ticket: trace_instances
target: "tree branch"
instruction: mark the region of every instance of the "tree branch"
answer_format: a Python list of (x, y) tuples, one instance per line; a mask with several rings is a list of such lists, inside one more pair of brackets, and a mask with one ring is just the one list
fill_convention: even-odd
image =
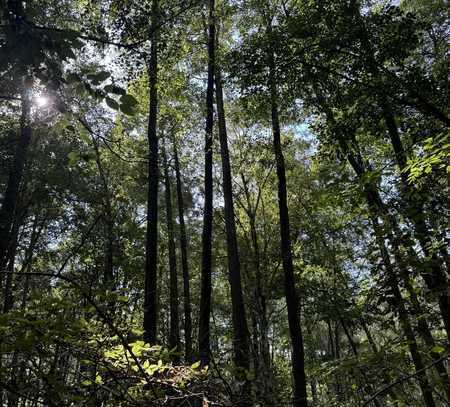
[(408, 380), (441, 362), (449, 358), (450, 358), (450, 354), (447, 354), (436, 360), (431, 363), (423, 368), (418, 370), (413, 373), (403, 377), (387, 385), (375, 393), (368, 399), (363, 403), (362, 407), (366, 406), (379, 396), (386, 392), (391, 388), (403, 382)]

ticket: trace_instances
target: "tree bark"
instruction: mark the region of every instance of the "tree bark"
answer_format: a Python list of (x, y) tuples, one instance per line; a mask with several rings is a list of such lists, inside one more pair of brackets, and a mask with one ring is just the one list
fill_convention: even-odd
[(249, 334), (247, 322), (241, 280), (241, 273), (236, 230), (233, 197), (232, 178), (228, 145), (226, 123), (220, 70), (216, 68), (216, 75), (215, 79), (216, 91), (216, 98), (218, 117), (218, 129), (220, 144), (222, 167), (225, 221), (227, 245), (227, 251), (230, 287), (231, 287), (234, 340), (235, 365), (244, 369), (249, 369)]
[(7, 265), (8, 274), (6, 275), (6, 279), (4, 293), (4, 298), (3, 313), (7, 313), (13, 309), (14, 303), (13, 282), (15, 261), (17, 249), (18, 242), (19, 226), (19, 219), (17, 218), (12, 228), (13, 229), (12, 234), (10, 246), (7, 255), (8, 260)]
[(155, 343), (157, 340), (157, 272), (158, 238), (158, 183), (159, 179), (158, 156), (157, 118), (158, 98), (157, 88), (158, 52), (158, 33), (156, 28), (159, 23), (159, 4), (158, 0), (152, 0), (150, 40), (151, 42), (150, 59), (148, 66), (149, 88), (148, 146), (148, 187), (146, 244), (144, 306), (144, 341), (148, 343)]
[[(384, 217), (391, 228), (392, 232), (388, 230), (383, 233), (391, 243), (394, 257), (396, 261), (396, 267), (399, 271), (392, 271), (397, 273), (403, 282), (406, 289), (409, 295), (413, 312), (417, 316), (418, 332), (429, 349), (433, 348), (435, 343), (427, 322), (422, 315), (423, 311), (416, 293), (410, 282), (409, 272), (404, 262), (398, 242), (397, 231), (397, 226), (390, 216), (388, 215), (383, 202), (377, 191), (372, 187), (366, 185), (365, 190), (366, 198), (373, 215), (380, 214)], [(433, 366), (438, 374), (448, 397), (449, 393), (449, 379), (444, 363), (440, 362)], [(362, 158), (349, 157), (355, 171), (361, 180), (365, 172), (362, 163)], [(439, 360), (439, 354), (430, 351), (430, 356), (435, 360)], [(394, 265), (389, 266), (394, 270)]]
[(80, 116), (78, 118), (80, 122), (90, 135), (95, 154), (96, 163), (103, 189), (103, 198), (102, 196), (104, 215), (103, 220), (105, 232), (105, 240), (104, 263), (103, 282), (107, 289), (113, 290), (115, 289), (114, 276), (114, 219), (113, 214), (111, 193), (107, 175), (101, 160), (100, 148), (95, 133), (85, 118)]
[(191, 310), (190, 287), (190, 280), (187, 250), (187, 241), (184, 214), (184, 203), (179, 159), (177, 147), (175, 141), (173, 141), (173, 151), (175, 168), (177, 196), (178, 210), (180, 247), (182, 264), (183, 285), (184, 307), (184, 325), (185, 347), (185, 360), (188, 364), (192, 359), (192, 327)]
[(406, 206), (405, 216), (413, 223), (415, 235), (425, 256), (420, 263), (421, 274), (427, 286), (433, 293), (438, 301), (447, 336), (450, 342), (450, 302), (448, 294), (448, 282), (444, 271), (446, 258), (440, 259), (435, 251), (432, 250), (432, 240), (424, 218), (424, 203), (420, 193), (413, 185), (408, 182), (406, 170), (407, 158), (398, 130), (392, 110), (389, 105), (384, 96), (381, 96), (381, 103), (384, 118), (387, 126), (396, 161), (400, 174), (401, 182), (400, 191)]
[[(415, 369), (418, 374), (419, 385), (421, 389), (424, 402), (427, 407), (436, 407), (433, 397), (432, 389), (428, 380), (426, 373), (423, 369), (425, 366), (421, 357), (415, 335), (411, 325), (406, 307), (399, 288), (399, 284), (394, 270), (391, 263), (388, 251), (385, 245), (384, 240), (383, 233), (377, 219), (376, 215), (372, 214), (371, 219), (375, 234), (376, 240), (380, 250), (381, 256), (386, 273), (387, 280), (393, 296), (391, 303), (398, 313), (400, 323), (404, 334), (406, 338), (409, 350)], [(369, 201), (369, 206), (373, 205)], [(375, 211), (374, 207), (371, 211)]]
[[(398, 313), (403, 332), (408, 342), (408, 346), (411, 357), (416, 370), (421, 372), (418, 376), (423, 398), (426, 406), (431, 407), (435, 406), (431, 388), (425, 372), (422, 371), (424, 364), (418, 348), (417, 342), (413, 331), (404, 300), (400, 291), (397, 275), (392, 265), (387, 247), (384, 242), (385, 236), (382, 228), (379, 223), (378, 218), (383, 205), (378, 194), (371, 185), (366, 183), (364, 186), (364, 191), (377, 244), (380, 250), (383, 265), (387, 275), (387, 280), (393, 296), (391, 304)], [(338, 136), (341, 147), (349, 162), (358, 176), (361, 177), (365, 174), (362, 158), (351, 153), (342, 138)]]
[(30, 109), (31, 109), (30, 90), (26, 88), (24, 83), (21, 98), (21, 105), (20, 133), (12, 165), (10, 169), (8, 180), (3, 202), (0, 211), (0, 272), (5, 268), (8, 261), (8, 254), (12, 240), (13, 225), (15, 220), (20, 187), (23, 177), (24, 169), (31, 138)]
[(170, 288), (170, 320), (169, 343), (170, 349), (175, 349), (175, 354), (172, 360), (177, 364), (180, 360), (179, 356), (180, 346), (179, 315), (178, 306), (178, 282), (176, 256), (176, 249), (174, 236), (173, 217), (171, 191), (171, 186), (165, 145), (163, 142), (162, 150), (164, 175), (165, 191), (166, 217), (168, 240), (169, 262), (169, 268), (170, 280), (169, 284)]
[(276, 403), (273, 387), (274, 381), (273, 372), (271, 364), (270, 348), (269, 344), (268, 333), (267, 303), (263, 287), (263, 279), (261, 269), (261, 255), (256, 224), (256, 215), (261, 198), (261, 190), (259, 188), (255, 204), (252, 203), (250, 192), (248, 187), (248, 183), (243, 173), (240, 174), (247, 205), (244, 209), (249, 219), (251, 243), (253, 251), (253, 263), (255, 272), (254, 291), (255, 304), (253, 311), (256, 324), (255, 329), (256, 333), (255, 348), (256, 348), (255, 357), (260, 358), (254, 362), (255, 378), (260, 380), (262, 388), (262, 399), (266, 406), (277, 404)]
[[(240, 373), (246, 382), (246, 375), (250, 368), (250, 340), (248, 327), (247, 323), (241, 279), (241, 271), (236, 230), (233, 196), (232, 177), (228, 145), (228, 143), (221, 74), (220, 70), (216, 66), (215, 74), (216, 96), (218, 119), (218, 131), (219, 135), (222, 169), (224, 204), (224, 211), (227, 247), (228, 269), (228, 274), (231, 291), (232, 310), (233, 330), (234, 362)], [(241, 396), (238, 405), (242, 406), (246, 405), (250, 405), (249, 395), (251, 394), (249, 384), (247, 383)]]
[(103, 203), (105, 214), (104, 218), (105, 234), (105, 258), (103, 282), (107, 287), (109, 289), (114, 289), (114, 234), (114, 220), (111, 202), (111, 194), (107, 178), (101, 161), (101, 157), (97, 140), (95, 138), (94, 134), (91, 134), (91, 136), (96, 156), (96, 161), (104, 192)]
[[(378, 87), (375, 92), (377, 96), (379, 106), (381, 110), (381, 115), (385, 122), (393, 149), (396, 163), (399, 169), (401, 182), (400, 193), (405, 204), (405, 216), (412, 222), (415, 235), (425, 256), (420, 265), (421, 275), (427, 286), (437, 299), (447, 335), (450, 342), (450, 300), (448, 294), (448, 282), (445, 273), (445, 266), (446, 258), (440, 259), (432, 249), (432, 240), (424, 216), (424, 201), (421, 195), (413, 185), (408, 182), (406, 170), (407, 162), (407, 156), (400, 137), (393, 110), (383, 89)], [(360, 4), (354, 1), (351, 5), (351, 10), (354, 14), (357, 23), (361, 28), (361, 39), (368, 71), (376, 78), (382, 78), (369, 37), (369, 33), (366, 27), (364, 19), (360, 11)]]
[(212, 171), (213, 153), (212, 149), (213, 141), (213, 120), (215, 53), (215, 26), (214, 17), (215, 0), (209, 0), (208, 44), (208, 71), (206, 101), (206, 116), (205, 139), (204, 154), (205, 160), (204, 164), (205, 168), (204, 175), (204, 205), (202, 239), (202, 257), (201, 280), (200, 314), (199, 321), (199, 352), (202, 365), (205, 366), (209, 364), (210, 358), (210, 332), (211, 298), (212, 288), (211, 281), (212, 253), (213, 190), (213, 180)]
[(278, 185), (279, 218), (280, 226), (281, 248), (284, 276), (284, 281), (286, 301), (287, 305), (289, 329), (292, 349), (292, 367), (294, 383), (294, 407), (307, 407), (307, 398), (304, 351), (300, 319), (300, 305), (295, 282), (290, 235), (289, 213), (287, 203), (287, 196), (286, 179), (284, 158), (282, 150), (279, 118), (278, 109), (278, 99), (275, 70), (274, 46), (272, 43), (272, 30), (271, 21), (269, 20), (267, 26), (267, 35), (270, 42), (268, 53), (269, 79), (268, 83), (269, 87), (273, 138), (273, 146), (275, 155), (277, 171)]

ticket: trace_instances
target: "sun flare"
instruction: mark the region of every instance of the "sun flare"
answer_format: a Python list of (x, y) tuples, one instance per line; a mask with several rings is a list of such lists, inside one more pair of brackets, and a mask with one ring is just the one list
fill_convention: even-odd
[(45, 96), (40, 95), (35, 98), (35, 102), (38, 107), (43, 107), (47, 105), (49, 101), (47, 97)]

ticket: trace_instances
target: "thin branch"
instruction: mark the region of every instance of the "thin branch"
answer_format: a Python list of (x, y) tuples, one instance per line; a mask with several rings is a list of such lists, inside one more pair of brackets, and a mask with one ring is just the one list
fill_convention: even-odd
[(10, 96), (0, 95), (0, 99), (11, 100), (15, 100), (20, 101), (23, 100), (19, 97), (16, 97)]
[[(183, 7), (181, 7), (179, 11), (165, 19), (162, 19), (160, 23), (155, 26), (150, 28), (145, 38), (129, 43), (124, 43), (110, 40), (106, 38), (97, 37), (93, 35), (84, 35), (75, 30), (58, 28), (59, 27), (48, 27), (27, 23), (32, 29), (46, 31), (51, 31), (61, 33), (72, 33), (75, 37), (83, 40), (95, 42), (107, 45), (112, 45), (120, 48), (132, 50), (146, 42), (149, 38), (151, 33), (157, 30), (178, 17), (183, 15), (184, 13), (202, 3), (203, 2), (195, 0)], [(7, 25), (0, 25), (0, 28), (5, 28)]]
[(403, 377), (395, 381), (384, 387), (372, 395), (369, 399), (365, 401), (362, 407), (366, 406), (379, 396), (386, 392), (391, 388), (399, 384), (412, 378), (434, 366), (439, 363), (449, 358), (450, 358), (450, 354), (447, 354), (436, 360), (431, 363), (423, 368), (418, 370), (413, 373)]

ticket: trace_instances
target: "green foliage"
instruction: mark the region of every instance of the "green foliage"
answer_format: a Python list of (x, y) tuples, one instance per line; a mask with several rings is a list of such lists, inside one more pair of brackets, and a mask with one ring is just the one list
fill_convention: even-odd
[(450, 147), (449, 138), (450, 134), (448, 131), (439, 135), (425, 139), (422, 144), (423, 155), (410, 159), (407, 166), (404, 171), (408, 174), (408, 180), (412, 183), (423, 183), (429, 174), (433, 172), (442, 172), (446, 177), (450, 172)]
[[(315, 406), (358, 406), (388, 384), (400, 381), (378, 397), (379, 406), (423, 406), (421, 384), (417, 379), (410, 345), (416, 346), (438, 407), (446, 405), (446, 382), (435, 361), (446, 357), (449, 347), (442, 319), (442, 295), (448, 291), (448, 175), (449, 171), (448, 12), (443, 1), (360, 2), (338, 1), (216, 1), (217, 67), (222, 71), (243, 292), (251, 340), (249, 370), (233, 366), (232, 299), (229, 283), (222, 184), (216, 120), (214, 124), (214, 211), (211, 339), (212, 363), (204, 368), (196, 355), (184, 356), (184, 319), (178, 321), (182, 336), (178, 349), (169, 349), (170, 309), (167, 215), (163, 199), (159, 199), (158, 238), (158, 345), (144, 343), (142, 325), (145, 291), (147, 184), (155, 174), (148, 174), (149, 36), (158, 31), (158, 136), (160, 148), (165, 140), (170, 183), (175, 186), (174, 146), (179, 154), (187, 236), (194, 343), (196, 349), (201, 289), (206, 65), (208, 58), (205, 42), (206, 14), (201, 1), (160, 1), (159, 26), (150, 27), (151, 1), (44, 1), (24, 2), (23, 16), (2, 15), (0, 31), (0, 206), (2, 212), (11, 176), (16, 174), (17, 145), (26, 124), (31, 128), (31, 142), (25, 156), (25, 170), (19, 183), (7, 259), (1, 259), (0, 374), (3, 401), (9, 405), (105, 406), (184, 405), (199, 403), (229, 407), (243, 392), (262, 407), (290, 404), (292, 397), (291, 346), (280, 245), (278, 179), (272, 141), (274, 107), (280, 116), (295, 281), (300, 302), (309, 403)], [(416, 344), (406, 337), (398, 301), (403, 302)], [(269, 82), (268, 52), (274, 50), (275, 107)], [(20, 98), (31, 93), (32, 106), (28, 115)], [(0, 212), (0, 244), (4, 244), (4, 217)], [(177, 250), (179, 242), (179, 219), (174, 216)], [(393, 280), (398, 280), (399, 299), (394, 297)], [(40, 106), (36, 95), (45, 95), (47, 102)], [(435, 270), (442, 270), (444, 279), (435, 280)], [(423, 334), (424, 322), (433, 342)], [(180, 316), (185, 303), (178, 297)], [(179, 293), (183, 293), (180, 266)]]

